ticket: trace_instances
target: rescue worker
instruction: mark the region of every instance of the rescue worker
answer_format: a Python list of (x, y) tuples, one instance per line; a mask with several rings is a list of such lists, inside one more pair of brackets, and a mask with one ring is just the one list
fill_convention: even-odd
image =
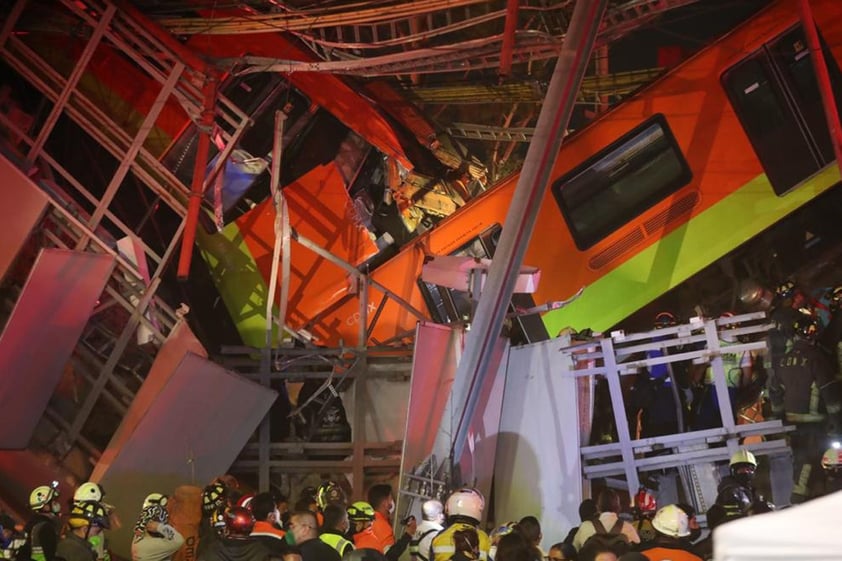
[(823, 455), (821, 463), (825, 478), (825, 494), (830, 494), (842, 490), (842, 450), (838, 447), (832, 447), (827, 449)]
[[(732, 413), (736, 420), (737, 394), (739, 388), (747, 386), (752, 382), (752, 358), (750, 353), (746, 351), (735, 353), (726, 351), (727, 347), (739, 344), (737, 337), (728, 331), (737, 325), (729, 323), (720, 325), (718, 329), (722, 363), (729, 395), (722, 397), (728, 399), (731, 405)], [(694, 373), (694, 383), (697, 388), (693, 406), (693, 430), (701, 430), (722, 427), (722, 418), (719, 404), (721, 398), (718, 396), (714, 382), (714, 373), (712, 367), (709, 363), (704, 370), (697, 368)], [(726, 320), (734, 315), (728, 311), (720, 319)]]
[(428, 557), (433, 537), (444, 528), (444, 507), (440, 501), (432, 499), (424, 502), (422, 505), (422, 521), (418, 526), (415, 534), (410, 542), (409, 551), (414, 561), (429, 561)]
[(323, 512), (328, 504), (334, 503), (339, 504), (344, 508), (346, 500), (345, 494), (339, 484), (333, 481), (324, 481), (319, 487), (316, 495), (316, 499), (319, 509)]
[(51, 485), (43, 485), (35, 488), (30, 495), (29, 502), (33, 515), (26, 524), (24, 529), (27, 539), (19, 552), (19, 559), (25, 561), (30, 558), (34, 561), (53, 561), (56, 557), (56, 550), (59, 535), (61, 506), (59, 500), (58, 481), (53, 481)]
[(198, 561), (266, 561), (271, 557), (275, 556), (271, 550), (262, 542), (250, 535), (255, 525), (255, 520), (252, 514), (246, 507), (235, 506), (225, 510), (226, 537), (214, 541), (203, 553)]
[(802, 313), (793, 325), (794, 335), (790, 349), (775, 363), (775, 376), (770, 379), (770, 397), (773, 414), (796, 426), (790, 437), (790, 445), (793, 451), (794, 473), (793, 503), (802, 502), (811, 496), (811, 482), (815, 475), (813, 463), (819, 460), (821, 452), (825, 447), (824, 440), (828, 434), (836, 435), (840, 433), (840, 415), (842, 407), (839, 396), (839, 382), (832, 364), (826, 355), (814, 345), (818, 330), (817, 320), (814, 315)]
[(107, 511), (100, 503), (90, 500), (76, 502), (71, 510), (68, 520), (68, 526), (70, 530), (58, 544), (55, 554), (66, 561), (96, 561), (97, 553), (90, 542), (90, 538), (99, 534), (110, 527)]
[(657, 533), (656, 539), (648, 544), (642, 544), (639, 551), (645, 555), (650, 561), (702, 561), (702, 558), (691, 551), (691, 545), (688, 538), (690, 533), (687, 514), (676, 505), (665, 505), (655, 514), (652, 524)]
[(18, 552), (27, 540), (25, 535), (17, 532), (15, 522), (8, 514), (0, 513), (0, 559), (7, 561), (13, 561), (17, 558)]
[(169, 515), (166, 508), (158, 502), (151, 502), (148, 497), (144, 502), (147, 506), (143, 507), (135, 525), (131, 548), (132, 561), (169, 561), (174, 553), (184, 544), (184, 537), (173, 527), (169, 523)]
[(354, 546), (352, 542), (346, 539), (345, 535), (348, 531), (350, 527), (347, 511), (341, 504), (334, 502), (328, 502), (324, 508), (324, 522), (319, 537), (320, 540), (337, 551), (341, 557), (354, 550)]
[[(672, 363), (653, 365), (637, 374), (630, 392), (630, 412), (629, 427), (632, 438), (641, 438), (661, 436), (679, 433), (683, 428), (683, 407)], [(674, 315), (669, 312), (660, 312), (654, 319), (654, 329), (663, 329), (677, 325)], [(645, 351), (646, 359), (659, 359), (669, 354), (667, 349), (658, 348)], [(663, 336), (652, 340), (657, 341), (667, 339)]]
[(634, 513), (632, 525), (643, 543), (653, 540), (656, 536), (656, 532), (652, 524), (652, 519), (656, 513), (657, 509), (657, 502), (654, 496), (645, 489), (642, 486), (634, 497)]
[(291, 516), (288, 535), (288, 541), (297, 548), (303, 561), (340, 561), (341, 557), (335, 549), (319, 539), (317, 520), (315, 514), (308, 510), (295, 512)]
[(391, 518), (395, 507), (395, 503), (392, 493), (392, 487), (387, 484), (378, 484), (371, 487), (368, 492), (368, 501), (375, 513), (375, 518), (372, 524), (372, 531), (380, 543), (380, 549), (388, 559), (398, 559), (407, 548), (417, 528), (417, 523), (414, 517), (410, 516), (405, 522), (404, 534), (396, 542), (391, 523)]
[(275, 498), (269, 491), (255, 495), (250, 504), (252, 514), (255, 520), (250, 536), (260, 542), (277, 557), (282, 557), (289, 549), (285, 540), (285, 531), (280, 527), (281, 517)]
[[(729, 499), (736, 497), (737, 502), (747, 502), (751, 504), (755, 502), (757, 494), (753, 484), (757, 468), (757, 461), (753, 453), (745, 449), (740, 449), (733, 454), (729, 461), (729, 475), (722, 478), (717, 489), (718, 496), (716, 502), (722, 504), (737, 504)], [(746, 496), (745, 500), (742, 495)]]
[(479, 559), (484, 561), (488, 558), (490, 546), (490, 538), (486, 533), (478, 528), (482, 517), (485, 504), (484, 498), (480, 492), (472, 488), (461, 488), (452, 493), (445, 502), (446, 528), (433, 538), (429, 557), (430, 561), (446, 561), (452, 557), (455, 552), (454, 533), (461, 530), (470, 529), (476, 529), (479, 543)]
[[(106, 493), (100, 484), (91, 481), (88, 481), (79, 486), (74, 494), (72, 507), (77, 504), (82, 503), (95, 503), (101, 505), (109, 517), (114, 510), (113, 506), (102, 501)], [(100, 532), (89, 536), (88, 540), (96, 553), (98, 561), (110, 561), (111, 557), (106, 542), (104, 533)]]
[(202, 511), (203, 515), (199, 529), (199, 544), (197, 548), (197, 556), (201, 557), (207, 547), (222, 534), (224, 534), (225, 522), (223, 514), (225, 509), (228, 505), (228, 489), (225, 484), (218, 480), (204, 487), (202, 494)]
[(348, 507), (347, 512), (349, 521), (351, 524), (351, 530), (355, 549), (373, 549), (383, 554), (381, 543), (374, 534), (372, 524), (375, 518), (375, 512), (369, 503), (362, 501), (357, 501)]

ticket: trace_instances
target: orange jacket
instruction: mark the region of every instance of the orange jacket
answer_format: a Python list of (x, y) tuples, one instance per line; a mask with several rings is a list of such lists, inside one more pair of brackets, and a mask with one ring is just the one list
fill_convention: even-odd
[(375, 518), (372, 524), (372, 529), (375, 536), (380, 544), (379, 550), (384, 553), (396, 542), (393, 530), (391, 524), (385, 516), (379, 512), (375, 512)]
[(659, 546), (656, 546), (639, 552), (644, 555), (651, 561), (703, 561), (702, 558), (687, 550), (676, 548), (671, 548)]
[(373, 531), (373, 526), (369, 526), (364, 531), (354, 534), (354, 543), (355, 549), (373, 549), (379, 551), (380, 553), (384, 553), (381, 543), (375, 535)]
[(279, 539), (284, 539), (286, 532), (283, 530), (278, 528), (270, 522), (262, 521), (256, 521), (250, 535), (253, 536), (260, 536), (259, 535), (275, 537)]

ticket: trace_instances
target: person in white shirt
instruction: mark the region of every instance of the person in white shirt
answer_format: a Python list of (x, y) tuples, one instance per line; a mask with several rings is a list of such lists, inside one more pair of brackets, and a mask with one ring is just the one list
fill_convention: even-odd
[(428, 561), (428, 557), (433, 539), (443, 528), (444, 519), (443, 506), (441, 502), (437, 500), (428, 500), (423, 503), (422, 508), (422, 521), (418, 526), (415, 534), (410, 542), (409, 549), (413, 561)]

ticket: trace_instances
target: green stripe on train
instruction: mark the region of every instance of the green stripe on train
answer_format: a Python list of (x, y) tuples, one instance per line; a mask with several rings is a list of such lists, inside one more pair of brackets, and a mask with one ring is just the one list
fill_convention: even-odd
[(261, 348), (265, 347), (266, 320), (265, 313), (266, 307), (265, 296), (268, 291), (266, 283), (257, 267), (256, 263), (242, 237), (236, 223), (229, 223), (221, 232), (208, 235), (201, 226), (197, 228), (197, 238), (203, 259), (207, 263), (214, 283), (221, 296), (232, 319), (242, 338), (245, 345)]
[(554, 336), (563, 328), (569, 326), (579, 330), (589, 327), (598, 332), (611, 327), (767, 228), (771, 226), (839, 181), (839, 169), (834, 165), (829, 165), (806, 181), (799, 187), (782, 197), (775, 196), (765, 174), (758, 176), (738, 190), (711, 207), (587, 287), (579, 299), (565, 308), (546, 313), (543, 318), (550, 335)]

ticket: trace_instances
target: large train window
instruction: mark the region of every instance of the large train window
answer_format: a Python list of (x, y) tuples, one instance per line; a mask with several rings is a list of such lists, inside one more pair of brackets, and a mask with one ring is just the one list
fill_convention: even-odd
[(692, 179), (692, 174), (663, 115), (657, 114), (617, 140), (588, 160), (553, 183), (552, 191), (569, 227), (577, 247), (582, 250), (588, 249), (626, 224), (632, 219), (687, 184)]
[[(801, 26), (790, 30), (726, 71), (722, 77), (722, 84), (776, 194), (783, 195), (811, 175), (835, 159), (811, 57)], [(842, 100), (842, 76), (832, 55), (822, 41), (829, 72), (838, 103)]]

